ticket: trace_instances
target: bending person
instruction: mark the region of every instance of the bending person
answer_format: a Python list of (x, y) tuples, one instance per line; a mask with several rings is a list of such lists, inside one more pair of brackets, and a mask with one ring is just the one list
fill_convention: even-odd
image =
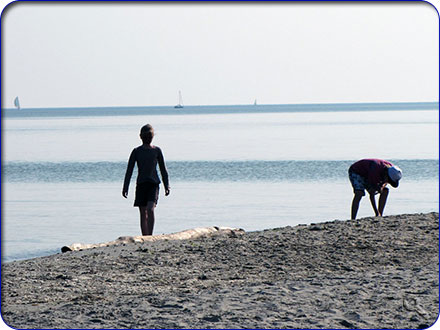
[[(367, 190), (370, 196), (370, 201), (376, 216), (382, 216), (386, 203), (389, 191), (386, 185), (389, 184), (395, 188), (399, 186), (399, 181), (402, 177), (402, 172), (400, 168), (385, 160), (377, 159), (362, 159), (351, 165), (348, 172), (350, 181), (352, 185), (354, 193), (351, 210), (351, 219), (355, 219), (358, 211), (360, 202), (363, 196), (365, 196), (365, 190)], [(379, 194), (379, 205), (377, 209), (375, 197), (376, 194)]]

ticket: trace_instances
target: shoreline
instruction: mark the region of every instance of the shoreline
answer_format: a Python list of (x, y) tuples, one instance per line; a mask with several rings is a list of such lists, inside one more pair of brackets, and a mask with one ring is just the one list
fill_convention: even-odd
[(2, 264), (2, 315), (5, 322), (15, 328), (394, 328), (406, 329), (427, 328), (436, 321), (439, 310), (438, 254), (439, 242), (438, 212), (423, 214), (409, 214), (344, 221), (340, 220), (236, 234), (217, 234), (182, 240), (164, 240), (110, 246), (10, 262)]

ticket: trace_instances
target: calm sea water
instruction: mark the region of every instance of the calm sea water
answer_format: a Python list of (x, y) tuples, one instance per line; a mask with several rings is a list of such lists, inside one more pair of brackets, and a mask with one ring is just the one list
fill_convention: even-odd
[[(349, 165), (360, 158), (374, 157), (388, 159), (400, 166), (405, 174), (400, 187), (391, 191), (385, 213), (393, 214), (438, 211), (439, 192), (438, 121), (438, 104), (430, 103), (397, 104), (290, 105), (186, 107), (180, 111), (170, 107), (126, 108), (2, 110), (2, 260), (6, 261), (58, 253), (61, 246), (75, 242), (92, 243), (108, 241), (124, 235), (140, 235), (138, 210), (132, 207), (135, 176), (132, 181), (129, 200), (122, 198), (121, 192), (127, 159), (132, 149), (140, 144), (139, 128), (146, 123), (151, 123), (157, 132), (153, 143), (162, 148), (170, 175), (171, 195), (165, 198), (162, 190), (157, 209), (156, 234), (174, 232), (190, 228), (214, 225), (240, 227), (248, 231), (298, 224), (349, 218), (352, 192), (347, 173)], [(368, 199), (363, 199), (358, 216), (372, 216)]]

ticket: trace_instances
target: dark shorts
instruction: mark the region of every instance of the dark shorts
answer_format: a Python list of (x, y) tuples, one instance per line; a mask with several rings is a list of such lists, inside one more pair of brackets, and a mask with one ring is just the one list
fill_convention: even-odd
[(159, 194), (159, 184), (152, 183), (148, 182), (143, 183), (137, 184), (136, 188), (134, 206), (147, 206), (148, 202), (153, 202), (157, 205)]
[(363, 197), (365, 194), (365, 189), (367, 190), (370, 188), (366, 178), (365, 178), (358, 174), (350, 170), (349, 171), (349, 178), (354, 192), (359, 191), (361, 191)]

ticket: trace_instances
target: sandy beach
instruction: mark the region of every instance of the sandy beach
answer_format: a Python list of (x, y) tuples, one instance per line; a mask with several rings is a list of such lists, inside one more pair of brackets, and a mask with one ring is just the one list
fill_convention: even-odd
[(15, 328), (232, 328), (390, 328), (408, 329), (427, 328), (435, 322), (439, 311), (439, 232), (438, 213), (430, 213), (359, 219), (355, 221), (331, 221), (323, 223), (243, 233), (227, 232), (209, 234), (194, 239), (157, 241), (125, 244), (56, 254), (52, 256), (2, 264), (2, 316), (7, 324)]

